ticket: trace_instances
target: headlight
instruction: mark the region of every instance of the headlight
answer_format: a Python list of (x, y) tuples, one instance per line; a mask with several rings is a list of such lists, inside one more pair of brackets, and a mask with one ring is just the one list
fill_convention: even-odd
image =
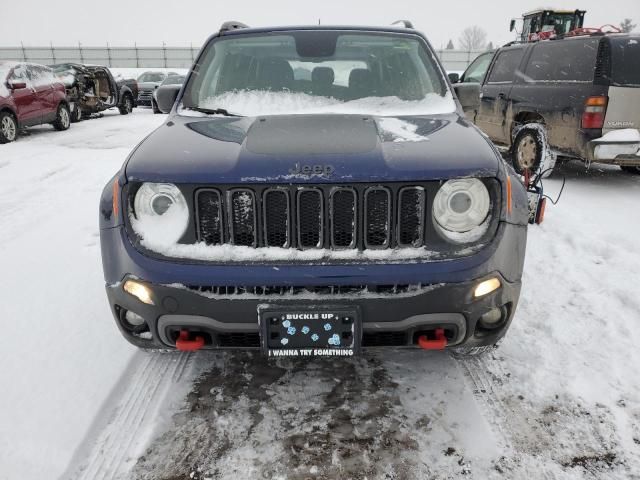
[(483, 182), (477, 179), (457, 179), (448, 181), (441, 186), (435, 197), (433, 207), (433, 215), (436, 226), (440, 232), (446, 239), (456, 243), (464, 243), (478, 240), (486, 230), (486, 222), (491, 206), (489, 193)]
[(187, 202), (181, 192), (174, 184), (144, 183), (137, 192), (134, 201), (135, 217), (132, 217), (132, 224), (136, 233), (149, 243), (166, 245), (175, 244), (182, 236), (188, 227), (189, 217)]

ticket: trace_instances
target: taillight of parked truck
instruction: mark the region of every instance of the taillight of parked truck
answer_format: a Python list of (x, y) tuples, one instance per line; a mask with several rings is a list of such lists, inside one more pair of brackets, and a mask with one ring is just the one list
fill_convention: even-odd
[(582, 128), (587, 129), (600, 129), (603, 127), (608, 101), (608, 97), (604, 96), (592, 96), (587, 99), (585, 103), (585, 109), (582, 118)]

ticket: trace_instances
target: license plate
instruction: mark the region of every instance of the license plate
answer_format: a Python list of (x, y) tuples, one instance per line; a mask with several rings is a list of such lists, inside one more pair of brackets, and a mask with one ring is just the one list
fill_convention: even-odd
[(270, 306), (260, 306), (258, 312), (261, 330), (261, 337), (263, 350), (268, 357), (300, 357), (339, 356), (348, 357), (359, 353), (361, 340), (361, 321), (358, 309), (351, 307), (332, 307), (326, 306), (292, 307)]

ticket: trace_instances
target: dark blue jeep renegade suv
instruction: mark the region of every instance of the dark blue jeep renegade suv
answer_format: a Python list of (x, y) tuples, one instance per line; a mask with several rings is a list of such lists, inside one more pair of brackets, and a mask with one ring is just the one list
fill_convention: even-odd
[(269, 356), (351, 355), (367, 347), (455, 348), (462, 353), (476, 353), (496, 343), (507, 331), (518, 303), (525, 251), (528, 217), (527, 192), (490, 142), (463, 114), (462, 107), (426, 37), (410, 28), (301, 27), (250, 29), (240, 24), (227, 24), (204, 45), (183, 86), (160, 87), (158, 107), (171, 112), (165, 123), (137, 146), (103, 192), (100, 209), (102, 255), (108, 300), (125, 339), (142, 348), (257, 348)]

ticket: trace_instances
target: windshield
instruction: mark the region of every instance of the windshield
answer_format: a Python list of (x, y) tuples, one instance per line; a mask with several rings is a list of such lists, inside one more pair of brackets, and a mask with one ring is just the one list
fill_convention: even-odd
[(172, 85), (181, 84), (184, 82), (185, 76), (180, 76), (172, 75), (168, 77), (162, 82), (162, 85)]
[(236, 114), (248, 116), (305, 113), (344, 113), (390, 115), (406, 114), (410, 115), (448, 113), (455, 111), (455, 103), (445, 84), (441, 71), (425, 43), (417, 37), (404, 34), (367, 34), (325, 30), (222, 37), (209, 45), (194, 75), (190, 77), (183, 100), (183, 107), (194, 109), (223, 109)]
[(622, 86), (633, 86), (640, 87), (640, 36), (612, 39), (612, 84)]
[(139, 82), (153, 82), (158, 83), (162, 82), (165, 78), (165, 74), (157, 72), (145, 72), (136, 80)]

